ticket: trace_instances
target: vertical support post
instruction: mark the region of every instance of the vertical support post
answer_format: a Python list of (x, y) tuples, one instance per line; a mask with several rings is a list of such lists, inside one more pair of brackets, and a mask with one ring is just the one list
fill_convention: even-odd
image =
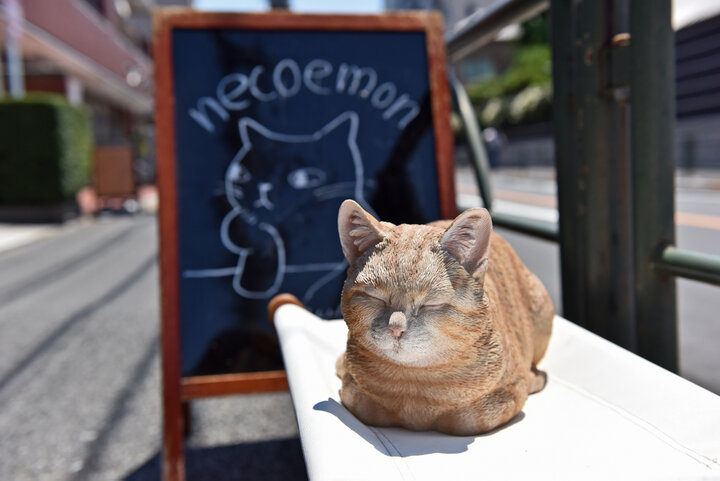
[(4, 78), (5, 74), (4, 59), (2, 48), (0, 48), (0, 98), (1, 98), (5, 96), (5, 85)]
[(482, 137), (480, 128), (471, 102), (462, 84), (455, 74), (451, 72), (450, 77), (450, 81), (461, 119), (467, 146), (470, 152), (470, 158), (479, 188), (484, 207), (488, 210), (492, 212), (492, 194), (490, 178), (490, 167)]
[(637, 306), (638, 354), (672, 371), (678, 369), (675, 281), (673, 277), (660, 275), (654, 268), (654, 261), (659, 258), (663, 248), (675, 242), (674, 209), (674, 158), (675, 148), (674, 133), (675, 111), (674, 64), (674, 35), (671, 25), (671, 0), (635, 0), (630, 2), (631, 51), (632, 79), (631, 83), (632, 107), (631, 134), (632, 141), (634, 214), (636, 226), (634, 247), (635, 263), (635, 291)]
[(6, 34), (6, 41), (5, 50), (7, 61), (8, 89), (12, 98), (16, 99), (20, 99), (25, 96), (24, 73), (21, 49), (20, 48), (20, 39), (22, 32), (23, 15), (22, 6), (18, 0), (5, 0)]
[(618, 135), (618, 125), (622, 125), (627, 111), (616, 101), (612, 85), (611, 47), (618, 21), (617, 9), (627, 7), (624, 0), (553, 0), (551, 4), (555, 143), (558, 190), (563, 302), (563, 316), (630, 350), (636, 350), (636, 333), (634, 316), (631, 205), (627, 136)]
[(174, 105), (172, 67), (172, 29), (162, 10), (153, 16), (153, 36), (155, 67), (155, 83), (157, 91), (166, 93), (156, 96), (157, 147), (158, 177), (157, 181), (160, 199), (160, 209), (158, 215), (160, 251), (161, 295), (161, 357), (163, 424), (162, 481), (186, 481), (183, 435), (183, 418), (181, 384), (182, 374), (180, 354), (179, 300), (178, 226), (177, 212), (174, 206), (177, 198), (176, 185), (174, 130)]

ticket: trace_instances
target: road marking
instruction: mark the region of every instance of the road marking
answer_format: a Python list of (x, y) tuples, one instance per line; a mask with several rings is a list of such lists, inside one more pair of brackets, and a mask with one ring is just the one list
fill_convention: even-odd
[(717, 230), (720, 230), (720, 217), (701, 214), (682, 212), (676, 212), (675, 217), (675, 221), (677, 225), (680, 225), (694, 227)]
[[(557, 207), (557, 200), (555, 196), (498, 189), (493, 191), (494, 197), (493, 203), (495, 211), (551, 222), (556, 222), (558, 218)], [(720, 216), (716, 216), (684, 212), (675, 212), (675, 224), (679, 226), (702, 228), (713, 230), (720, 230)], [(458, 191), (457, 200), (460, 205), (468, 207), (477, 207), (482, 205), (475, 186), (463, 185), (458, 185)]]
[(493, 193), (496, 198), (525, 204), (529, 204), (542, 207), (557, 208), (557, 200), (555, 196), (522, 192), (503, 190), (498, 189), (493, 191)]

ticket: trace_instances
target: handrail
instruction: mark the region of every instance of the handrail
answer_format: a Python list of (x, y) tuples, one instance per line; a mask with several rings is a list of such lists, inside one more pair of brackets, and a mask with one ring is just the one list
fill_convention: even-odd
[(510, 24), (523, 22), (536, 16), (549, 8), (550, 0), (503, 0), (494, 3), (486, 9), (480, 10), (471, 16), (463, 27), (447, 36), (446, 41), (447, 51), (451, 61), (458, 61), (479, 47), (493, 40), (498, 32)]
[(523, 217), (502, 213), (492, 212), (491, 215), (494, 226), (509, 229), (514, 231), (550, 241), (559, 242), (559, 230), (557, 222), (550, 222)]
[(659, 260), (655, 262), (655, 267), (662, 272), (678, 277), (682, 277), (720, 286), (720, 256), (680, 249), (674, 246), (669, 246), (662, 250)]

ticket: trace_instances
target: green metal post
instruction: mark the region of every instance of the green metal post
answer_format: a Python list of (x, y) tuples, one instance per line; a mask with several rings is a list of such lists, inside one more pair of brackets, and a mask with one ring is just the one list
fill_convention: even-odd
[(627, 7), (625, 0), (552, 0), (551, 6), (554, 94), (554, 118), (562, 276), (563, 316), (628, 349), (636, 350), (635, 308), (633, 296), (632, 230), (629, 188), (628, 137), (620, 132), (627, 116), (626, 110), (616, 96), (617, 63), (614, 59), (613, 39), (620, 28), (618, 9)]
[(636, 226), (634, 250), (635, 260), (635, 288), (637, 308), (638, 354), (672, 371), (678, 369), (675, 281), (673, 277), (660, 274), (653, 265), (660, 256), (665, 246), (675, 243), (674, 214), (674, 131), (675, 113), (674, 64), (674, 36), (671, 24), (671, 0), (632, 0), (630, 9), (632, 84), (631, 82), (632, 108), (631, 135), (632, 139), (634, 214)]
[(466, 142), (470, 155), (471, 164), (474, 171), (479, 188), (484, 207), (488, 210), (492, 212), (492, 195), (490, 179), (490, 168), (486, 151), (481, 134), (481, 130), (472, 104), (462, 84), (454, 74), (450, 74), (450, 79), (461, 120)]

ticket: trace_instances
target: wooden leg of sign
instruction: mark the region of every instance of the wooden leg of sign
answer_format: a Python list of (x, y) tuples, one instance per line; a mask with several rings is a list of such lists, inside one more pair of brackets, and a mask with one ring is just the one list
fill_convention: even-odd
[(185, 466), (183, 430), (183, 410), (181, 394), (181, 369), (179, 348), (180, 344), (179, 330), (177, 325), (169, 322), (164, 322), (162, 328), (162, 376), (163, 398), (163, 436), (162, 471), (163, 481), (185, 481)]
[(185, 401), (186, 402), (182, 402), (183, 429), (183, 435), (186, 439), (191, 434), (192, 430), (192, 418), (191, 407), (189, 402)]
[(163, 451), (163, 462), (162, 466), (163, 474), (163, 481), (185, 481), (185, 469), (183, 427), (184, 425), (182, 404), (180, 398), (179, 382), (178, 387), (170, 392), (167, 391), (167, 385), (164, 395), (164, 427), (163, 432), (164, 436)]
[(163, 471), (163, 481), (185, 481), (185, 473), (183, 427), (184, 425), (182, 407), (178, 389), (176, 394), (164, 392), (164, 426), (163, 463), (162, 467)]

